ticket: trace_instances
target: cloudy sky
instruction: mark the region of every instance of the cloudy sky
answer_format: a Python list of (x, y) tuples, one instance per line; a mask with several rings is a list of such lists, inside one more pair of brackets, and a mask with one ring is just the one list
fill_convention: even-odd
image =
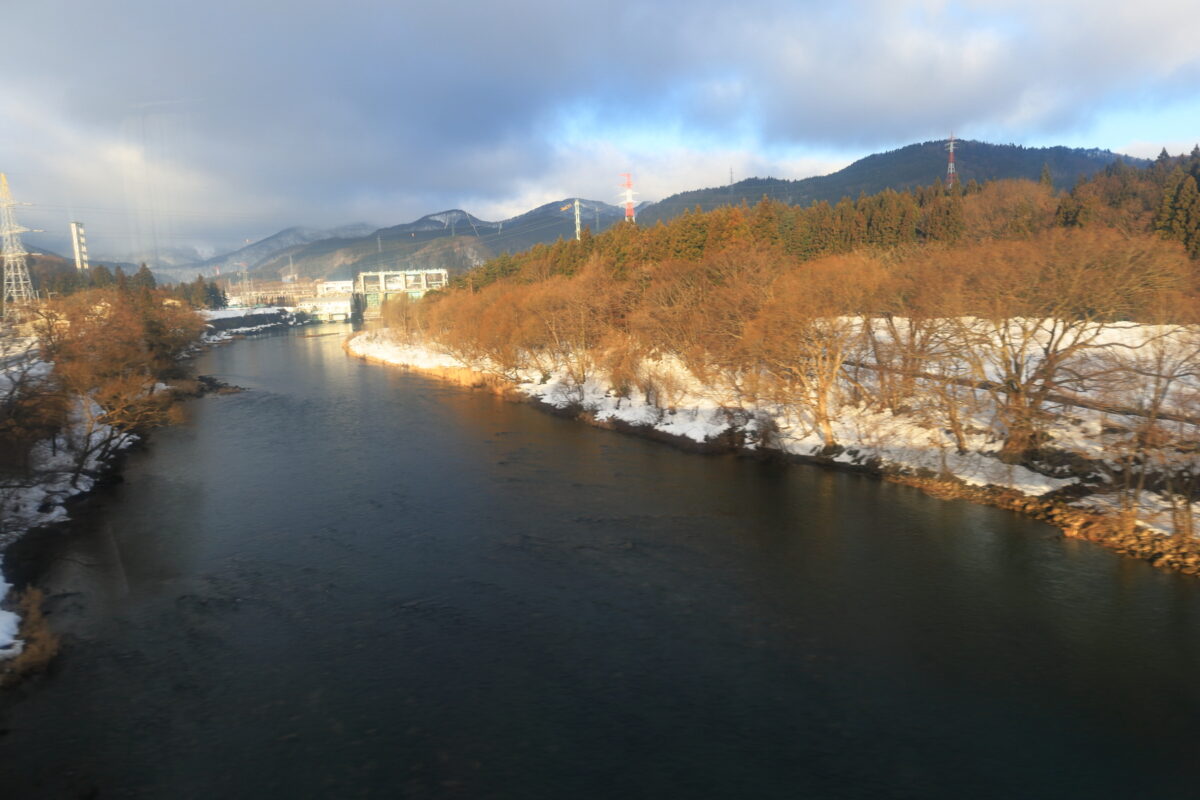
[(1143, 156), (1187, 150), (1200, 138), (1200, 50), (1188, 2), (1024, 0), (953, 2), (718, 0), (610, 3), (539, 0), (433, 2), (325, 0), (42, 0), (4, 5), (0, 84), (0, 170), (8, 174), (24, 224), (62, 232), (71, 218), (86, 222), (94, 251), (111, 254), (194, 244), (221, 248), (293, 225), (394, 224), (456, 206), (488, 219), (502, 219), (551, 200), (574, 195), (617, 202), (619, 173), (630, 171), (644, 200), (755, 175), (795, 178), (827, 173), (871, 152), (947, 136), (1034, 145), (1096, 146)]

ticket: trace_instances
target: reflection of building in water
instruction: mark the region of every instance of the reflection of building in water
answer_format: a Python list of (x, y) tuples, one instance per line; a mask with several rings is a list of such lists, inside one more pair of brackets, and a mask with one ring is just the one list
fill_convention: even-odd
[(448, 271), (444, 269), (367, 272), (358, 273), (354, 281), (354, 291), (355, 300), (364, 317), (369, 319), (378, 317), (383, 303), (387, 300), (401, 296), (406, 296), (411, 299), (417, 299), (430, 291), (445, 288), (448, 283)]

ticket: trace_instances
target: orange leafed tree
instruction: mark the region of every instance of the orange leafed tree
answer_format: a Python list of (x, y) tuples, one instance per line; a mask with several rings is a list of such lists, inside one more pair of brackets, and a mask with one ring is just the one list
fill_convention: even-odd
[(79, 293), (43, 307), (37, 324), (42, 356), (54, 362), (54, 378), (66, 398), (76, 398), (76, 416), (81, 425), (74, 431), (76, 458), (75, 481), (93, 457), (106, 457), (125, 434), (166, 422), (170, 407), (169, 399), (155, 390), (160, 379), (179, 373), (178, 356), (187, 346), (198, 339), (205, 324), (195, 312), (167, 302), (157, 292), (145, 291), (132, 293), (113, 289)]

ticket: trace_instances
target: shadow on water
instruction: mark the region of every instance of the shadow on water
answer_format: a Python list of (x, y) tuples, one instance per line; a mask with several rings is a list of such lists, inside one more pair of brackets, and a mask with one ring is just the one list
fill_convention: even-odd
[(194, 402), (186, 424), (157, 433), (151, 446), (129, 457), (124, 480), (84, 506), (70, 527), (27, 543), (24, 565), (51, 594), (51, 614), (69, 638), (55, 673), (3, 702), (0, 779), (6, 797), (845, 797), (1192, 797), (1200, 773), (1199, 588), (1193, 580), (1154, 571), (1002, 511), (943, 501), (861, 476), (677, 452), (668, 447), (583, 426), (516, 404), (346, 358), (337, 338), (292, 335), (247, 340), (206, 354), (201, 369), (250, 391)]

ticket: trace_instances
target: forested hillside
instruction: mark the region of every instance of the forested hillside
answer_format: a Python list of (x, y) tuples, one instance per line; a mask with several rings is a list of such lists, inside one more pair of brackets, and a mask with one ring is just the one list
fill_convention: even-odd
[(1143, 169), (1118, 161), (1066, 192), (1056, 190), (1051, 176), (1037, 180), (1002, 180), (945, 187), (939, 183), (903, 192), (889, 190), (831, 203), (821, 201), (802, 207), (771, 199), (703, 212), (688, 211), (670, 223), (620, 225), (599, 236), (584, 235), (582, 240), (537, 245), (523, 253), (496, 257), (461, 278), (456, 285), (478, 290), (499, 279), (514, 276), (523, 281), (555, 275), (571, 275), (592, 258), (620, 274), (632, 265), (644, 266), (673, 260), (696, 261), (737, 246), (763, 250), (781, 270), (826, 255), (866, 251), (892, 260), (920, 245), (946, 249), (968, 243), (1026, 239), (1054, 228), (1098, 227), (1177, 240), (1192, 248), (1200, 218), (1195, 179), (1200, 175), (1200, 148), (1187, 157), (1163, 157)]
[[(752, 178), (727, 186), (685, 192), (664, 199), (644, 210), (640, 215), (644, 223), (670, 220), (684, 211), (698, 207), (704, 210), (747, 202), (753, 204), (765, 196), (788, 204), (805, 206), (815, 201), (836, 202), (844, 197), (855, 198), (862, 194), (875, 194), (886, 189), (907, 190), (931, 183), (934, 177), (945, 174), (947, 161), (946, 140), (937, 140), (907, 146), (896, 150), (867, 156), (834, 173), (794, 181), (769, 178)], [(1038, 179), (1045, 168), (1055, 186), (1071, 187), (1082, 177), (1089, 177), (1123, 157), (1106, 150), (1059, 147), (1035, 148), (962, 140), (956, 142), (957, 173), (965, 184), (1008, 178)], [(1124, 157), (1125, 162), (1145, 167), (1146, 161)]]

